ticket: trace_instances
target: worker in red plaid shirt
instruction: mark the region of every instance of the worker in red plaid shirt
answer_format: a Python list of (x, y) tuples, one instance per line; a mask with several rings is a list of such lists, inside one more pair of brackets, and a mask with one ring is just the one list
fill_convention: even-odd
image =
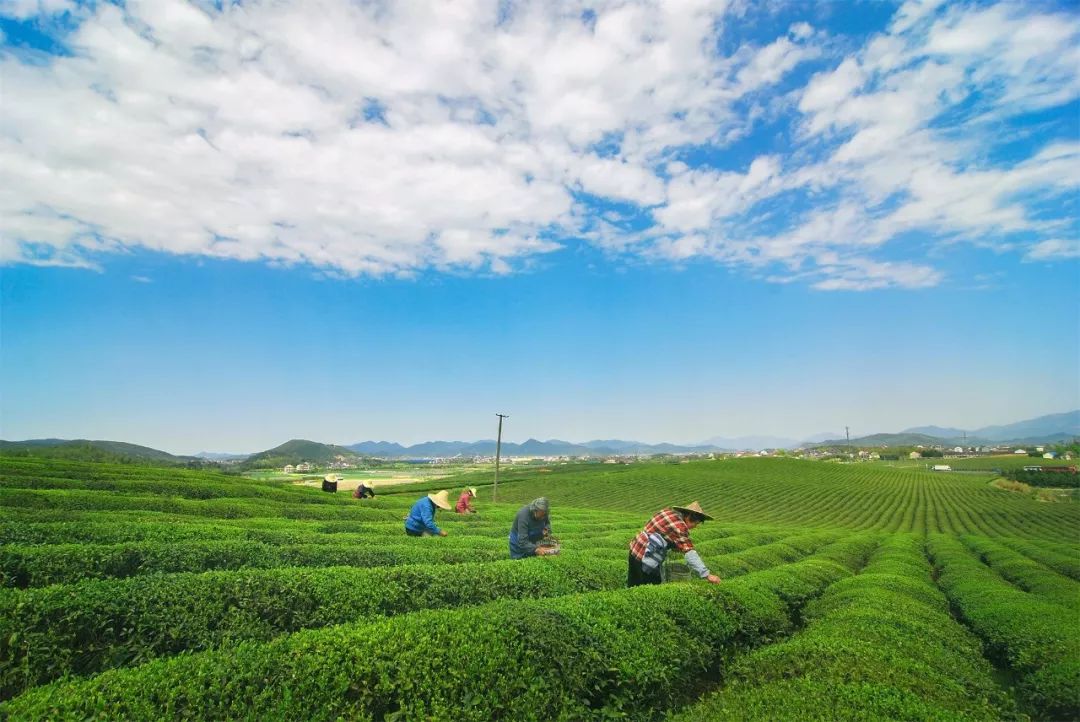
[(694, 548), (689, 536), (690, 531), (704, 521), (713, 519), (703, 511), (696, 501), (684, 507), (675, 506), (657, 513), (631, 543), (628, 564), (628, 587), (646, 584), (660, 584), (662, 580), (662, 566), (669, 549), (674, 548), (683, 553), (686, 562), (694, 572), (711, 583), (719, 583), (722, 579), (710, 572)]

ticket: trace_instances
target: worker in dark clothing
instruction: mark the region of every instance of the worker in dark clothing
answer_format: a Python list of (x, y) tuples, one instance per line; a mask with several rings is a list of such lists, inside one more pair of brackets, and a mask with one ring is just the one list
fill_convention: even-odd
[(555, 548), (545, 546), (540, 543), (551, 534), (549, 511), (549, 501), (542, 496), (520, 509), (516, 515), (509, 536), (510, 555), (512, 559), (521, 559), (531, 556), (544, 556), (558, 553)]

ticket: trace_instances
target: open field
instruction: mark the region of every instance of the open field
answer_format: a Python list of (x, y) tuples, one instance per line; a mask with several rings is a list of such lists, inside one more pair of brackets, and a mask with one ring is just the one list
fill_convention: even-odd
[[(490, 504), (490, 476), (474, 473), (438, 481), (455, 493), (465, 484), (482, 486), (476, 516), (437, 515), (447, 538), (406, 538), (400, 520), (427, 483), (361, 502), (294, 485), (180, 470), (0, 457), (0, 717), (7, 719), (411, 719), (421, 720), (553, 719), (1075, 719), (1080, 717), (1080, 516), (1076, 502), (1048, 504), (989, 486), (993, 476), (933, 474), (887, 467), (757, 459), (675, 464), (585, 465), (509, 471), (498, 487), (500, 504)], [(627, 544), (652, 512), (696, 498), (717, 518), (692, 532), (697, 548), (722, 585), (691, 581), (625, 590)], [(555, 558), (509, 561), (506, 536), (517, 506), (541, 494), (552, 500), (552, 525), (564, 552)]]
[(324, 473), (335, 473), (344, 478), (338, 489), (354, 489), (362, 482), (374, 488), (379, 488), (397, 484), (411, 484), (427, 482), (436, 482), (447, 477), (472, 472), (483, 472), (488, 466), (475, 464), (445, 465), (394, 464), (383, 468), (335, 470), (331, 472), (295, 473), (287, 474), (280, 471), (271, 471), (261, 470), (245, 472), (243, 477), (256, 481), (279, 482), (290, 482), (299, 485), (319, 487)]
[[(338, 491), (351, 491), (355, 489), (362, 483), (372, 488), (381, 489), (389, 486), (404, 485), (412, 485), (420, 483), (437, 483), (453, 474), (448, 472), (440, 474), (418, 474), (406, 472), (358, 472), (351, 469), (335, 473), (342, 478), (338, 483)], [(291, 479), (292, 483), (301, 486), (316, 488), (321, 488), (322, 477), (312, 478), (310, 474), (305, 478)]]
[(877, 463), (895, 468), (904, 468), (928, 470), (933, 466), (939, 464), (949, 465), (952, 469), (962, 471), (984, 471), (989, 473), (995, 470), (1001, 470), (1020, 469), (1026, 466), (1036, 465), (1041, 466), (1070, 466), (1078, 464), (1077, 460), (1053, 459), (1047, 459), (1025, 455), (1007, 454), (986, 456), (907, 459), (902, 459), (898, 461), (885, 461)]
[[(543, 474), (517, 470), (501, 479), (498, 500), (524, 504), (541, 488), (554, 504), (645, 513), (678, 499), (696, 498), (721, 521), (831, 527), (913, 533), (968, 533), (1061, 539), (1080, 530), (1080, 507), (1075, 504), (1048, 504), (991, 486), (994, 475), (956, 474), (890, 468), (875, 464), (835, 464), (788, 459), (754, 458), (667, 464), (555, 466)], [(482, 496), (490, 496), (490, 477), (466, 475), (455, 478), (459, 485), (478, 485)]]

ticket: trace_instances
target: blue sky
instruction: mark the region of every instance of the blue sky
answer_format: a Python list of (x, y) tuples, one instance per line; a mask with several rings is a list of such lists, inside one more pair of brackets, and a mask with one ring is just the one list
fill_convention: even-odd
[(0, 3), (5, 111), (0, 116), (0, 374), (2, 438), (117, 438), (177, 452), (259, 450), (295, 437), (337, 442), (491, 438), (495, 411), (510, 413), (507, 438), (617, 438), (681, 442), (754, 434), (799, 437), (850, 426), (854, 435), (932, 424), (974, 428), (1080, 407), (1077, 192), (1080, 181), (1079, 16), (1066, 4), (830, 3), (826, 4), (460, 3), (430, 12), (404, 4), (248, 3), (220, 7), (174, 2), (78, 5), (51, 0)]

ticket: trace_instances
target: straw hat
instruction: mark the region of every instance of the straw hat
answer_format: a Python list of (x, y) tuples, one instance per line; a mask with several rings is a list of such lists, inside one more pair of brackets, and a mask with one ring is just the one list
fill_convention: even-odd
[(691, 513), (699, 515), (706, 520), (712, 520), (713, 517), (704, 512), (697, 501), (695, 501), (685, 506), (673, 506), (672, 508), (676, 511), (684, 513)]
[(428, 494), (427, 497), (435, 503), (435, 505), (442, 509), (447, 510), (451, 508), (449, 501), (449, 492), (446, 490), (441, 490), (434, 494)]
[(325, 481), (332, 482), (341, 481), (344, 479), (340, 475), (332, 474), (328, 474), (323, 477)]
[(473, 497), (477, 496), (477, 489), (474, 487), (467, 487)]

